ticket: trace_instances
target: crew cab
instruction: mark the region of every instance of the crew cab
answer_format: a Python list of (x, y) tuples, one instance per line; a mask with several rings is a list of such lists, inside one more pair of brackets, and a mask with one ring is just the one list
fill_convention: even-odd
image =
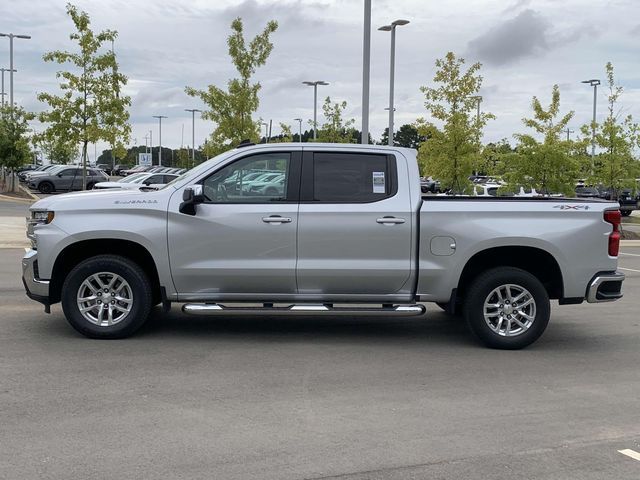
[[(490, 348), (517, 349), (531, 344), (544, 332), (550, 317), (550, 299), (562, 304), (612, 301), (621, 297), (624, 275), (617, 271), (620, 213), (617, 203), (595, 200), (552, 198), (439, 196), (422, 195), (415, 150), (396, 147), (341, 144), (282, 144), (243, 145), (201, 164), (157, 191), (97, 191), (44, 198), (31, 206), (27, 234), (33, 246), (22, 259), (23, 279), (28, 296), (44, 304), (46, 312), (59, 301), (69, 323), (79, 332), (91, 338), (120, 338), (133, 334), (149, 317), (155, 304), (170, 308), (172, 302), (180, 302), (186, 314), (215, 316), (284, 315), (357, 315), (399, 317), (425, 314), (424, 302), (434, 302), (450, 314), (462, 313), (475, 335)], [(246, 178), (265, 171), (278, 173), (285, 178), (281, 189), (243, 189)]]

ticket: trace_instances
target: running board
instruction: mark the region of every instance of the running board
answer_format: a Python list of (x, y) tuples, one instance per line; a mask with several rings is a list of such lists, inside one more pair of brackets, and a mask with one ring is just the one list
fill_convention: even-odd
[(329, 316), (352, 316), (359, 315), (389, 317), (405, 317), (423, 315), (427, 309), (422, 305), (400, 305), (377, 307), (335, 307), (328, 305), (311, 305), (307, 304), (278, 307), (267, 306), (261, 307), (227, 307), (220, 304), (211, 303), (197, 304), (191, 303), (183, 305), (182, 310), (185, 314), (208, 316), (229, 316), (278, 315), (299, 316), (303, 315), (316, 316), (322, 315)]

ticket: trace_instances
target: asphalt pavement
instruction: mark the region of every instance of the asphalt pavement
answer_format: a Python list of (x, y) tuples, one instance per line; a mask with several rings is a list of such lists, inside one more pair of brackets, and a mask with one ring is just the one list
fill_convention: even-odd
[(640, 248), (624, 248), (619, 263), (627, 275), (624, 299), (610, 304), (553, 307), (551, 323), (542, 338), (527, 350), (508, 352), (479, 347), (459, 319), (448, 317), (431, 305), (425, 317), (409, 319), (327, 318), (198, 318), (182, 316), (177, 305), (167, 315), (156, 309), (150, 322), (133, 338), (117, 341), (88, 340), (76, 334), (66, 322), (57, 304), (47, 316), (40, 305), (25, 298), (20, 279), (20, 249), (0, 249), (0, 478), (19, 479), (316, 479), (594, 479), (639, 480), (640, 462), (618, 450), (640, 452), (640, 298)]

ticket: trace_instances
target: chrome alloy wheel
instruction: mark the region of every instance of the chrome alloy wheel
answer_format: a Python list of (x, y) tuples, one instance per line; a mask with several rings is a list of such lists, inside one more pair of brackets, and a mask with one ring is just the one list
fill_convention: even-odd
[(115, 273), (107, 272), (100, 272), (91, 275), (84, 280), (77, 291), (77, 307), (84, 318), (93, 324), (103, 327), (115, 325), (125, 319), (129, 314), (133, 305), (133, 296), (131, 287), (125, 279)]
[(503, 336), (516, 336), (525, 332), (530, 328), (534, 321), (536, 316), (536, 303), (534, 297), (528, 290), (521, 286), (513, 284), (506, 284), (498, 287), (491, 291), (485, 300), (483, 311), (485, 322), (494, 333)]

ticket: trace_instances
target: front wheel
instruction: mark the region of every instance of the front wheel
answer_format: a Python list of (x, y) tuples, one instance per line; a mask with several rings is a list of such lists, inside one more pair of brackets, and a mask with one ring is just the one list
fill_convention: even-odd
[(43, 182), (38, 185), (38, 189), (40, 193), (44, 194), (48, 194), (52, 193), (54, 189), (53, 185), (49, 182)]
[(540, 337), (548, 325), (550, 314), (550, 306), (548, 294), (540, 281), (530, 273), (520, 269), (511, 267), (499, 267), (486, 272), (475, 279), (467, 292), (464, 309), (465, 318), (474, 334), (488, 347), (500, 349), (519, 349), (528, 346)]
[(624, 217), (632, 215), (631, 214), (631, 210), (621, 210), (621, 216), (625, 216)]
[(82, 261), (69, 273), (63, 285), (61, 302), (64, 313), (70, 325), (80, 333), (90, 338), (111, 339), (128, 337), (140, 328), (148, 318), (152, 305), (152, 287), (146, 274), (137, 264), (123, 257), (114, 255), (100, 255)]

